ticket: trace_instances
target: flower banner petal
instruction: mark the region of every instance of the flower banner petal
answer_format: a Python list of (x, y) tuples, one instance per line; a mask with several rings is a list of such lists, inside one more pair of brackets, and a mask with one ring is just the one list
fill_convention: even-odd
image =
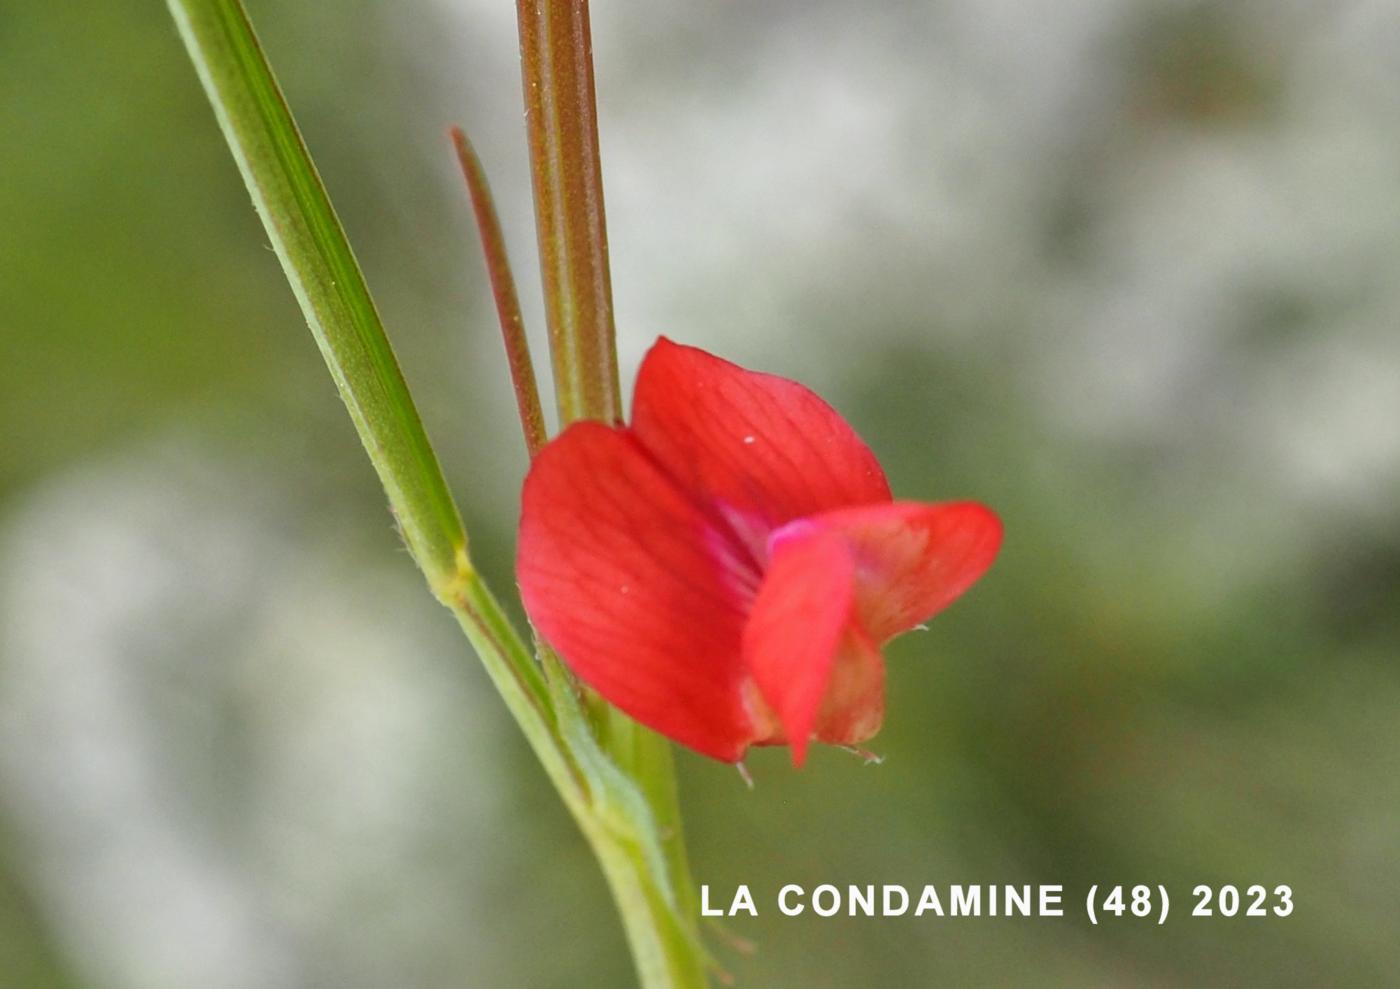
[(517, 568), (522, 597), (533, 624), (582, 681), (632, 717), (659, 732), (714, 758), (733, 762), (741, 757), (756, 732), (741, 699), (744, 674), (741, 656), (743, 618), (757, 578), (737, 567), (730, 540), (680, 491), (626, 432), (586, 421), (572, 426), (538, 453), (524, 485)]
[(663, 337), (651, 348), (639, 371), (632, 410), (634, 435), (671, 476), (702, 501), (712, 501), (760, 527), (772, 528), (824, 510), (891, 500), (884, 472), (868, 447), (832, 407), (805, 386), (777, 376), (750, 371), (696, 348), (680, 345)]

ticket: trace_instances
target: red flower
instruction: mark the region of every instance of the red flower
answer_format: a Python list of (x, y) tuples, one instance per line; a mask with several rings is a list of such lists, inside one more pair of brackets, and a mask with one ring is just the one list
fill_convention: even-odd
[(884, 712), (884, 668), (879, 646), (949, 605), (989, 567), (999, 547), (1002, 527), (992, 511), (974, 502), (931, 504), (893, 501), (881, 465), (847, 423), (817, 395), (793, 381), (744, 369), (702, 351), (661, 338), (644, 359), (635, 387), (632, 426), (576, 422), (538, 453), (524, 484), (517, 571), (525, 607), (538, 630), (583, 682), (635, 719), (682, 744), (720, 760), (739, 761), (750, 745), (790, 743), (794, 763), (801, 766), (809, 739), (836, 744), (860, 743), (878, 731)]

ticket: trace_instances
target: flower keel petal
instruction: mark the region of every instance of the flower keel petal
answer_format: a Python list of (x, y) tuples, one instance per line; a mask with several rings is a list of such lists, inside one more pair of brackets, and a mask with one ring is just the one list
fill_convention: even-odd
[(883, 721), (885, 696), (884, 689), (885, 678), (883, 658), (879, 649), (857, 622), (852, 622), (846, 627), (834, 661), (830, 678), (816, 721), (813, 736), (817, 741), (834, 745), (853, 745), (866, 741), (878, 731)]

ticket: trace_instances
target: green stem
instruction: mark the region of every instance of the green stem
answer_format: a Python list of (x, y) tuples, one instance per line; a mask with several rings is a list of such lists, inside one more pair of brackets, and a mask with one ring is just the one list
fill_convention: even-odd
[[(465, 530), (350, 247), (239, 0), (169, 0), (169, 6), (266, 230), (384, 489), (407, 546), (436, 596), (458, 615), (516, 720), (555, 780), (570, 780), (568, 753), (558, 745), (547, 688), (540, 670), (471, 565)], [(566, 794), (566, 800), (579, 801), (580, 794)]]
[[(168, 0), (170, 9), (269, 236), (383, 487), (408, 547), (436, 597), (452, 611), (598, 857), (619, 905), (645, 989), (702, 989), (706, 984), (703, 953), (695, 929), (693, 886), (685, 866), (669, 746), (612, 711), (601, 747), (565, 678), (546, 677), (469, 560), (465, 530), (350, 247), (239, 0)], [(570, 408), (614, 417), (618, 406), (604, 247), (600, 282), (594, 265), (593, 314), (606, 313), (605, 331), (577, 350), (563, 392)], [(584, 215), (596, 220), (591, 236), (601, 236), (601, 197), (562, 210), (567, 232)], [(566, 347), (578, 330), (563, 332)]]

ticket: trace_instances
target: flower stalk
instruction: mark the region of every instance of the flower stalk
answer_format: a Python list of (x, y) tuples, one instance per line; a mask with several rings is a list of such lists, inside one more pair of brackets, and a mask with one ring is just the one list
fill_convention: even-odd
[(598, 137), (589, 9), (586, 0), (517, 0), (525, 106), (546, 314), (561, 426), (584, 418), (613, 422), (622, 418)]

